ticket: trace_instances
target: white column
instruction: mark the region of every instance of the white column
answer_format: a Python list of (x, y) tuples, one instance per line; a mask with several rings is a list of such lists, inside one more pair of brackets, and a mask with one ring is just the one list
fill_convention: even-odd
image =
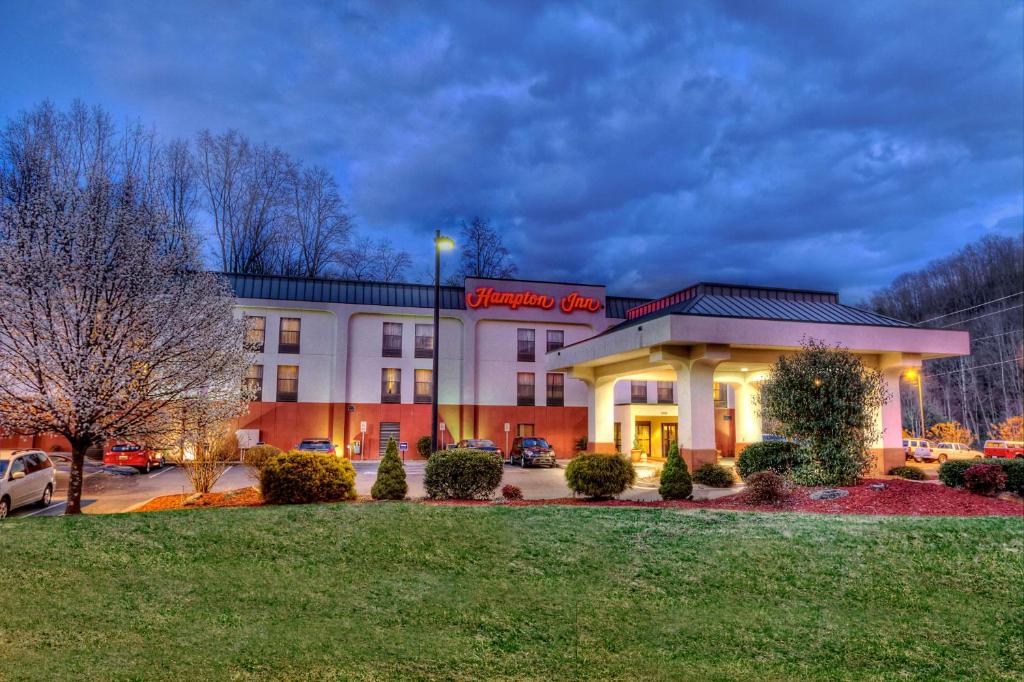
[(761, 420), (756, 403), (757, 388), (753, 381), (747, 379), (741, 383), (734, 384), (736, 418), (736, 439), (738, 444), (743, 443), (747, 444), (761, 441), (762, 432)]
[(614, 396), (613, 391), (615, 380), (606, 378), (583, 380), (587, 387), (588, 425), (588, 450), (601, 452), (614, 450)]
[(715, 415), (713, 395), (713, 386), (714, 364), (698, 360), (678, 367), (676, 389), (679, 425), (679, 441), (680, 449), (700, 453), (695, 460), (703, 461), (714, 457), (715, 445)]
[(889, 402), (883, 405), (876, 415), (876, 425), (881, 433), (874, 444), (875, 448), (889, 449), (902, 448), (902, 416), (900, 400), (900, 378), (903, 371), (903, 367), (892, 367), (882, 371), (883, 382), (889, 394)]

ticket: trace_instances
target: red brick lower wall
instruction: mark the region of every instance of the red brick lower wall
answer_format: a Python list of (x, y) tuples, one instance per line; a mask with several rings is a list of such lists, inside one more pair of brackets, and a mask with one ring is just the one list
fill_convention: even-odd
[[(285, 449), (292, 447), (304, 438), (331, 438), (337, 445), (344, 446), (360, 440), (360, 422), (366, 421), (364, 456), (368, 459), (376, 459), (380, 445), (380, 422), (400, 422), (400, 438), (409, 443), (407, 458), (418, 458), (415, 444), (419, 438), (430, 434), (430, 404), (302, 403), (282, 403), (260, 402), (251, 404), (249, 413), (237, 421), (237, 429), (259, 429), (261, 441)], [(573, 455), (575, 442), (587, 434), (587, 409), (583, 407), (530, 407), (508, 406), (440, 405), (439, 418), (445, 423), (445, 444), (467, 438), (489, 438), (505, 451), (506, 445), (504, 423), (510, 423), (509, 444), (515, 436), (518, 424), (534, 424), (534, 435), (547, 438), (560, 458)]]
[(38, 436), (12, 436), (0, 438), (0, 449), (36, 448), (51, 452), (59, 451), (64, 452), (70, 452), (70, 445), (67, 440), (60, 436), (46, 435), (40, 435)]

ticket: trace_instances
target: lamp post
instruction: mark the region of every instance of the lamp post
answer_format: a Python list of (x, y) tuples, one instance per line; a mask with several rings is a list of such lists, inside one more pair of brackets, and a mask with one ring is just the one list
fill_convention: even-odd
[(916, 379), (916, 384), (918, 396), (920, 435), (921, 439), (925, 437), (925, 424), (923, 406), (922, 378), (920, 373), (921, 372), (915, 369), (909, 369), (905, 374), (906, 378), (912, 381)]
[(435, 232), (434, 242), (435, 250), (435, 267), (433, 311), (432, 387), (431, 418), (431, 452), (436, 452), (438, 448), (438, 421), (439, 348), (440, 272), (440, 252), (454, 249), (455, 243), (451, 238), (443, 236), (438, 228)]

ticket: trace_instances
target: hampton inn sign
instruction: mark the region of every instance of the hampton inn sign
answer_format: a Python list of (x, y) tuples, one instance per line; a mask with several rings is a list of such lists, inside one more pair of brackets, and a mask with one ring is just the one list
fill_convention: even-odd
[[(351, 457), (376, 459), (391, 438), (410, 442), (430, 433), (433, 347), (438, 340), (440, 418), (448, 442), (472, 438), (492, 439), (503, 450), (516, 435), (548, 438), (559, 457), (572, 457), (576, 444), (585, 440), (588, 450), (642, 453), (658, 460), (675, 441), (690, 466), (732, 455), (764, 436), (755, 406), (756, 387), (776, 359), (797, 349), (806, 337), (845, 346), (882, 372), (890, 392), (897, 395), (900, 374), (927, 359), (968, 354), (967, 332), (922, 328), (845, 305), (831, 292), (701, 283), (653, 300), (608, 296), (603, 285), (467, 278), (463, 286), (441, 287), (439, 339), (432, 326), (433, 286), (414, 284), (390, 284), (254, 275), (227, 275), (237, 297), (237, 315), (249, 318), (249, 341), (261, 348), (247, 378), (259, 395), (237, 427), (258, 431), (260, 440), (286, 449), (310, 437), (328, 438)], [(885, 433), (874, 446), (877, 472), (902, 462), (900, 406), (893, 400), (877, 414)]]

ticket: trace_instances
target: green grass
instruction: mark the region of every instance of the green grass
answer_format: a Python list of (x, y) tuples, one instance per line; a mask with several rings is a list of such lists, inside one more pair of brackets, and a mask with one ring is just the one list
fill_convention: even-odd
[(1016, 679), (1024, 668), (1023, 521), (1018, 518), (888, 518), (564, 507), (453, 507), (382, 503), (6, 520), (0, 524), (0, 680), (441, 679), (680, 679), (725, 680), (859, 679)]

